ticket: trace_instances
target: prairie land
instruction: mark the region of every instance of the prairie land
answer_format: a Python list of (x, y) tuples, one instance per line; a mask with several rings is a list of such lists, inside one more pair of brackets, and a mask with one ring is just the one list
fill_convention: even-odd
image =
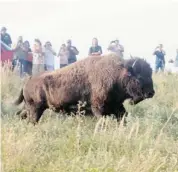
[(85, 117), (80, 115), (74, 116), (66, 116), (62, 114), (56, 114), (50, 111), (46, 111), (38, 125), (34, 126), (19, 118), (15, 113), (19, 107), (14, 107), (13, 102), (17, 97), (24, 81), (4, 67), (1, 71), (1, 151), (2, 171), (7, 172), (178, 172), (178, 76), (171, 74), (158, 74), (153, 76), (156, 94), (153, 99), (146, 100), (135, 106), (129, 106), (127, 101), (124, 105), (129, 113), (127, 120), (127, 126), (123, 126), (122, 122), (119, 124), (116, 120), (111, 117), (97, 121), (91, 117)]

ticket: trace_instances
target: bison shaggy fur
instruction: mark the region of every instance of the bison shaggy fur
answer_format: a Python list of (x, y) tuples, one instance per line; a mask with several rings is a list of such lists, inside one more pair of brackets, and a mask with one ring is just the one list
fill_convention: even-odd
[(117, 56), (107, 54), (109, 55), (101, 56), (89, 57), (83, 60), (74, 63), (61, 69), (51, 72), (47, 72), (37, 76), (31, 77), (25, 84), (15, 104), (18, 105), (24, 101), (25, 103), (24, 107), (32, 123), (37, 123), (45, 110), (49, 108), (57, 112), (61, 110), (69, 111), (72, 105), (77, 105), (78, 101), (87, 102), (87, 106), (91, 108), (92, 113), (97, 117), (114, 114), (118, 120), (123, 117), (126, 111), (122, 103), (127, 99), (131, 99), (131, 104), (136, 104), (146, 98), (151, 98), (154, 94), (152, 79), (152, 71), (149, 64), (144, 60), (139, 58), (135, 58), (127, 60), (122, 60)]

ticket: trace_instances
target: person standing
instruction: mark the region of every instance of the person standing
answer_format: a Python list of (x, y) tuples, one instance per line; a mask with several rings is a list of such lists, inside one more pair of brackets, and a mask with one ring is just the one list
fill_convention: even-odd
[(4, 27), (2, 27), (1, 30), (1, 41), (2, 41), (7, 45), (10, 47), (11, 47), (12, 42), (11, 37), (6, 31), (8, 30)]
[(166, 54), (163, 48), (163, 45), (161, 44), (158, 46), (157, 46), (153, 53), (153, 55), (157, 56), (156, 57), (155, 66), (156, 64), (155, 69), (156, 74), (159, 70), (160, 69), (162, 71), (164, 71), (165, 65), (165, 56)]
[(60, 68), (62, 68), (68, 65), (68, 63), (69, 51), (67, 50), (67, 46), (64, 44), (62, 44), (58, 54), (58, 56), (60, 59)]
[(76, 56), (80, 53), (79, 52), (75, 46), (72, 46), (72, 42), (73, 41), (69, 40), (67, 42), (67, 49), (69, 53), (68, 60), (68, 64), (71, 64), (77, 61), (77, 60)]
[(21, 36), (19, 36), (18, 39), (17, 43), (14, 49), (14, 60), (18, 61), (18, 63), (20, 67), (20, 77), (23, 77), (25, 70), (25, 59), (27, 55), (27, 52), (25, 50), (23, 41), (23, 37)]
[(44, 52), (45, 64), (45, 69), (48, 71), (53, 71), (54, 69), (54, 62), (55, 58), (54, 60), (56, 53), (52, 48), (52, 45), (48, 40), (45, 44), (44, 48)]
[(123, 52), (124, 54), (124, 47), (120, 44), (119, 40), (115, 40), (116, 47), (116, 51), (119, 57), (123, 58), (124, 57)]
[(176, 54), (175, 63), (175, 67), (178, 67), (178, 49), (176, 49)]
[(44, 60), (44, 54), (42, 50), (42, 45), (40, 40), (39, 39), (35, 39), (34, 43), (33, 52), (33, 62), (32, 73), (33, 75), (37, 75), (45, 71)]
[(116, 53), (116, 45), (115, 41), (111, 41), (108, 47), (108, 52), (111, 53)]
[(92, 43), (92, 45), (89, 49), (89, 54), (88, 52), (89, 56), (93, 56), (98, 55), (100, 56), (102, 54), (102, 50), (101, 46), (98, 45), (98, 39), (97, 38), (93, 38)]
[(24, 61), (24, 72), (28, 74), (28, 75), (32, 75), (32, 61), (29, 61), (28, 56), (29, 58), (29, 55), (32, 51), (31, 50), (29, 41), (25, 40), (27, 41), (24, 41), (23, 46), (26, 58), (25, 56)]
[(108, 51), (114, 53), (119, 57), (123, 59), (124, 48), (119, 42), (119, 40), (114, 40), (113, 42), (112, 40), (108, 48)]

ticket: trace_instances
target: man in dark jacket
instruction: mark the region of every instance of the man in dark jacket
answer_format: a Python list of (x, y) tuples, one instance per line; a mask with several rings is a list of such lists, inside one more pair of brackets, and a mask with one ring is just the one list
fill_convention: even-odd
[(4, 27), (2, 27), (1, 30), (1, 41), (2, 41), (7, 45), (10, 47), (11, 47), (12, 41), (10, 36), (7, 32), (6, 34), (7, 29)]
[(67, 42), (67, 49), (69, 53), (68, 60), (68, 64), (69, 64), (73, 63), (77, 61), (76, 55), (80, 54), (79, 53), (79, 52), (76, 47), (72, 46), (72, 42), (73, 41), (69, 40)]

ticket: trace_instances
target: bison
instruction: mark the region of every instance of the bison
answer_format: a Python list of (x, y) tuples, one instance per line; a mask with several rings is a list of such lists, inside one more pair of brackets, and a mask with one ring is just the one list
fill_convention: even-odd
[(126, 112), (123, 103), (126, 99), (130, 99), (130, 103), (134, 105), (147, 98), (153, 97), (155, 92), (154, 91), (152, 77), (152, 70), (149, 64), (144, 60), (140, 58), (134, 58), (127, 60), (122, 60), (117, 56), (108, 54), (108, 55), (89, 57), (61, 69), (51, 72), (44, 73), (38, 76), (31, 77), (26, 83), (21, 91), (19, 96), (15, 103), (17, 106), (24, 101), (25, 102), (24, 107), (26, 112), (25, 117), (28, 114), (30, 121), (35, 124), (37, 123), (45, 110), (49, 108), (54, 110), (56, 112), (63, 110), (70, 111), (70, 107), (77, 104), (79, 100), (83, 102), (85, 101), (90, 108), (94, 116), (99, 117), (106, 115), (114, 114), (117, 119), (121, 119)]

